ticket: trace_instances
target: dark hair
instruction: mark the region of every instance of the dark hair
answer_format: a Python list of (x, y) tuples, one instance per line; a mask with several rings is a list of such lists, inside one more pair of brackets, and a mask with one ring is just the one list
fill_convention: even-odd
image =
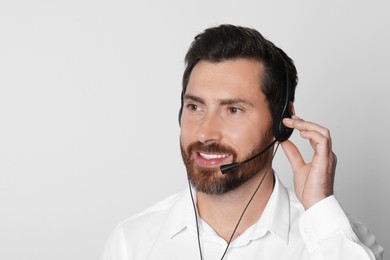
[(198, 62), (202, 60), (213, 62), (219, 62), (241, 58), (245, 58), (257, 60), (263, 64), (265, 69), (262, 82), (260, 84), (262, 90), (268, 101), (270, 110), (273, 117), (282, 111), (286, 101), (287, 92), (286, 81), (289, 80), (289, 101), (294, 101), (295, 91), (297, 83), (297, 72), (292, 59), (287, 56), (285, 52), (263, 37), (257, 30), (240, 26), (228, 25), (220, 25), (220, 26), (207, 29), (195, 37), (185, 57), (186, 68), (183, 75), (182, 84), (182, 99), (185, 94), (190, 75), (193, 69)]

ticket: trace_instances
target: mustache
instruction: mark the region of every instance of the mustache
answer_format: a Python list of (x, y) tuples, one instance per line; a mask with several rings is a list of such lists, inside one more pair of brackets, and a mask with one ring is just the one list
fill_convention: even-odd
[(195, 142), (191, 144), (187, 147), (187, 152), (190, 156), (191, 153), (195, 151), (199, 152), (216, 153), (226, 154), (230, 154), (235, 158), (237, 157), (237, 153), (234, 148), (231, 147), (227, 145), (219, 143), (214, 143), (204, 144), (200, 142)]

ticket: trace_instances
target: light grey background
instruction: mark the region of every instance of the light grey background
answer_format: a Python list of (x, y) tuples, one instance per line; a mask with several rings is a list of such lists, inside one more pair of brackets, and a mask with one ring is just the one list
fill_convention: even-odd
[[(297, 90), (296, 111), (302, 118), (317, 122), (331, 129), (336, 153), (339, 159), (336, 183), (336, 195), (347, 211), (361, 220), (375, 233), (383, 247), (389, 248), (389, 129), (389, 78), (390, 70), (389, 1), (203, 1), (94, 1), (90, 0), (58, 1), (0, 1), (0, 259), (97, 259), (107, 237), (116, 224), (166, 196), (185, 187), (186, 177), (179, 150), (177, 117), (184, 55), (195, 34), (210, 26), (227, 23), (254, 27), (287, 52), (296, 62), (300, 79)], [(286, 184), (291, 187), (291, 172), (284, 154), (280, 149), (274, 167)], [(310, 147), (294, 134), (293, 139), (309, 160), (311, 153)]]

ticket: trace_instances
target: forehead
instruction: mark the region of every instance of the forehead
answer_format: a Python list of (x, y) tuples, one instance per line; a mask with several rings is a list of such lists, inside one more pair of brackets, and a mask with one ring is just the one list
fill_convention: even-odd
[(221, 62), (200, 61), (194, 68), (190, 76), (187, 87), (186, 94), (212, 98), (241, 98), (251, 100), (258, 98), (264, 99), (265, 97), (261, 89), (261, 84), (264, 72), (264, 67), (261, 62), (251, 59), (243, 59), (228, 60)]

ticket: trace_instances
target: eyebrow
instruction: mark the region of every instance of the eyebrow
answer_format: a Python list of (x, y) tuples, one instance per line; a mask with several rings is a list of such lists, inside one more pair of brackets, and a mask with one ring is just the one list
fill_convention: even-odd
[(228, 99), (221, 99), (220, 104), (225, 105), (231, 105), (240, 104), (244, 104), (248, 105), (252, 107), (254, 106), (253, 103), (248, 100), (239, 98), (230, 98)]
[(185, 100), (191, 100), (202, 104), (206, 104), (205, 103), (204, 99), (201, 98), (193, 95), (185, 94), (184, 99)]
[[(223, 105), (228, 105), (243, 104), (250, 105), (248, 106), (254, 107), (253, 103), (248, 100), (239, 98), (229, 98), (225, 99), (220, 99), (220, 104)], [(204, 99), (193, 95), (187, 94), (184, 96), (184, 100), (191, 100), (197, 102), (201, 104), (205, 104), (205, 103)]]

